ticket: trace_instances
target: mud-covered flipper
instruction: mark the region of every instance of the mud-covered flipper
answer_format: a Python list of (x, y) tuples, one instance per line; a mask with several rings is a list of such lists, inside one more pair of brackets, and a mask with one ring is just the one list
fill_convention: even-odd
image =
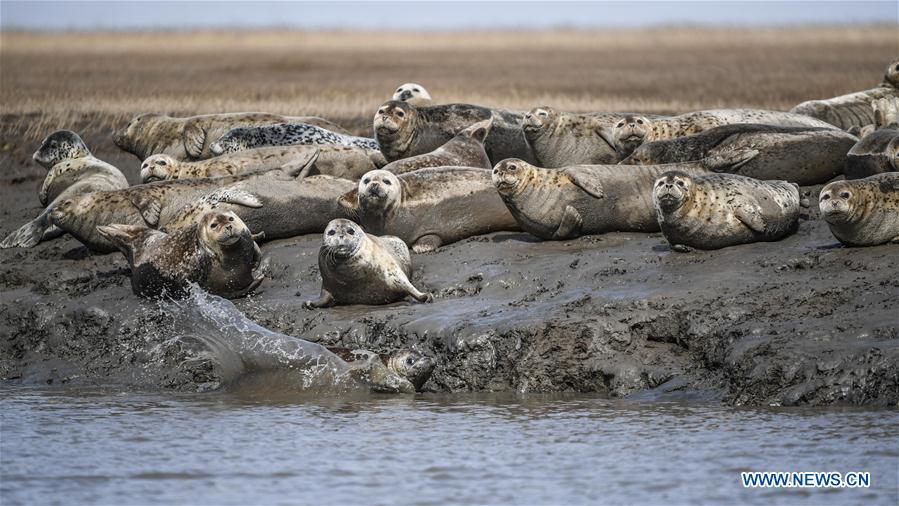
[(308, 300), (303, 302), (303, 307), (306, 309), (312, 309), (330, 307), (336, 304), (332, 294), (326, 290), (322, 288), (319, 298), (315, 300)]
[(553, 240), (561, 240), (576, 237), (580, 231), (583, 223), (582, 218), (577, 210), (569, 205), (565, 209), (561, 223), (553, 235)]

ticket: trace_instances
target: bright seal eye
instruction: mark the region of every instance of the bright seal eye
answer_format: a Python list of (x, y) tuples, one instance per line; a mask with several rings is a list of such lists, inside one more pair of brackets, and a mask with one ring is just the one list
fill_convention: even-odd
[(841, 192), (840, 195), (840, 197), (844, 199), (848, 199), (850, 196), (849, 192)]
[(363, 180), (363, 184), (368, 184), (370, 183), (370, 179), (367, 178)]
[(348, 229), (347, 233), (350, 235), (355, 235), (355, 230), (353, 229)]
[(327, 232), (327, 235), (332, 236), (336, 234), (336, 231), (332, 229)]

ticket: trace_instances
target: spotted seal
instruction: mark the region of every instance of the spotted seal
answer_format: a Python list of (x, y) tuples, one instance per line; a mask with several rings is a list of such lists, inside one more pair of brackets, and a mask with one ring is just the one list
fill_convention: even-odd
[(53, 133), (43, 140), (40, 146), (32, 156), (35, 161), (49, 170), (39, 191), (39, 200), (46, 208), (34, 219), (8, 235), (0, 244), (0, 248), (31, 247), (44, 240), (49, 240), (64, 234), (60, 228), (50, 225), (49, 216), (59, 203), (71, 197), (96, 191), (122, 189), (128, 187), (128, 182), (119, 169), (93, 156), (83, 140), (76, 133), (66, 130), (61, 130)]
[(384, 156), (389, 162), (431, 152), (448, 142), (460, 132), (476, 123), (492, 119), (492, 125), (484, 143), (486, 152), (492, 163), (501, 159), (513, 156), (532, 160), (531, 151), (522, 132), (521, 127), (523, 117), (521, 113), (467, 104), (451, 104), (426, 107), (416, 107), (408, 103), (399, 101), (388, 101), (379, 108), (374, 117), (373, 124), (376, 139)]
[(136, 295), (147, 298), (183, 298), (189, 295), (189, 283), (194, 282), (210, 293), (228, 298), (244, 297), (257, 288), (265, 276), (258, 269), (263, 256), (249, 229), (233, 212), (207, 212), (191, 226), (169, 233), (139, 225), (112, 224), (98, 227), (98, 232), (117, 247), (125, 256), (130, 265), (132, 290)]
[(856, 137), (844, 131), (832, 128), (793, 127), (747, 124), (732, 124), (708, 129), (698, 134), (655, 141), (643, 144), (620, 163), (624, 165), (646, 165), (683, 162), (717, 157), (736, 150), (744, 150), (753, 154), (737, 167), (722, 167), (723, 171), (763, 180), (780, 179), (803, 185), (811, 185), (824, 183), (843, 173), (846, 162), (846, 154), (857, 141)]
[(425, 88), (419, 84), (415, 83), (405, 83), (397, 88), (392, 97), (393, 100), (406, 102), (414, 106), (419, 107), (433, 105), (431, 96)]
[(463, 130), (449, 141), (432, 152), (398, 160), (389, 163), (382, 168), (395, 174), (400, 174), (424, 168), (447, 166), (474, 167), (488, 169), (492, 167), (484, 147), (484, 141), (490, 132), (491, 120), (487, 120), (477, 123)]
[(765, 181), (733, 174), (689, 174), (679, 171), (671, 171), (663, 174), (654, 184), (651, 192), (661, 231), (674, 250), (684, 252), (693, 248), (707, 250), (762, 241), (776, 241), (794, 233), (798, 228), (801, 196), (798, 185), (784, 181)]
[(845, 173), (846, 179), (860, 179), (876, 174), (899, 170), (899, 98), (873, 100), (872, 107), (875, 118), (874, 131), (863, 138), (850, 149), (847, 155)]
[(833, 235), (842, 243), (849, 246), (872, 246), (892, 242), (899, 243), (899, 172), (889, 172), (871, 176), (863, 179), (835, 181), (823, 187), (819, 195), (819, 208)]
[(304, 123), (284, 123), (278, 124), (250, 127), (239, 127), (231, 129), (210, 146), (210, 150), (213, 154), (218, 155), (244, 150), (268, 146), (315, 145), (333, 145), (355, 147), (375, 151), (379, 150), (377, 142), (373, 139), (335, 133), (325, 129)]
[(194, 160), (208, 158), (214, 155), (209, 150), (210, 145), (231, 129), (240, 126), (252, 126), (281, 123), (305, 123), (342, 134), (348, 133), (337, 125), (322, 118), (311, 116), (286, 116), (277, 114), (254, 112), (215, 114), (178, 118), (154, 113), (147, 113), (136, 116), (124, 127), (114, 134), (114, 143), (121, 149), (135, 155), (141, 161), (154, 154), (167, 154), (178, 160)]
[[(384, 366), (398, 376), (405, 379), (411, 383), (416, 391), (420, 391), (429, 378), (436, 364), (433, 360), (414, 350), (402, 349), (393, 353), (383, 354), (378, 354), (377, 357)], [(330, 347), (326, 349), (348, 363), (352, 363), (360, 359), (367, 360), (371, 358), (372, 352), (344, 347)]]
[(871, 107), (871, 102), (880, 99), (894, 99), (899, 97), (899, 59), (890, 63), (885, 73), (883, 82), (874, 88), (822, 100), (814, 100), (803, 102), (792, 108), (790, 112), (805, 115), (825, 121), (845, 130), (849, 130), (855, 128), (860, 129), (874, 122), (874, 117)]
[(355, 190), (348, 192), (339, 199), (346, 212), (370, 233), (377, 235), (391, 235), (401, 238), (416, 254), (432, 251), (442, 246), (468, 237), (504, 230), (519, 230), (518, 225), (494, 190), (489, 170), (463, 167), (440, 167), (423, 169), (398, 175), (382, 170), (371, 171), (363, 176)]
[[(641, 166), (599, 165), (584, 165), (553, 169), (539, 168), (517, 159), (501, 161), (493, 170), (492, 177), (498, 193), (523, 230), (537, 237), (548, 240), (563, 240), (591, 234), (599, 234), (616, 231), (647, 232), (660, 231), (652, 201), (652, 185), (660, 175), (671, 170), (678, 170), (697, 175), (706, 173), (718, 163), (709, 160), (676, 164)], [(739, 159), (734, 159), (731, 163), (739, 163)]]
[(325, 230), (318, 258), (319, 269), (322, 277), (321, 295), (318, 299), (304, 302), (304, 307), (311, 309), (331, 306), (337, 304), (362, 304), (375, 305), (392, 303), (409, 296), (420, 302), (430, 302), (434, 299), (431, 294), (419, 291), (409, 280), (412, 271), (410, 254), (407, 246), (400, 238), (389, 236), (376, 236), (366, 233), (357, 223), (344, 219), (337, 219), (330, 222)]

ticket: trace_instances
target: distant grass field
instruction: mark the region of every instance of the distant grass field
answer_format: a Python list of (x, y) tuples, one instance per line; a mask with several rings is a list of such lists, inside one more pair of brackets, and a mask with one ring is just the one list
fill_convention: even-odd
[(368, 133), (371, 115), (399, 84), (412, 81), (425, 85), (438, 103), (465, 102), (524, 109), (543, 104), (576, 111), (629, 110), (652, 112), (679, 112), (704, 108), (740, 106), (786, 109), (805, 99), (827, 97), (877, 85), (888, 62), (899, 55), (896, 25), (858, 27), (813, 27), (774, 29), (720, 29), (674, 28), (646, 30), (428, 33), (302, 32), (214, 32), (58, 33), (8, 32), (0, 34), (0, 104), (3, 134), (39, 138), (60, 127), (77, 128), (86, 134), (105, 132), (124, 124), (135, 113), (152, 111), (180, 115), (232, 111), (266, 111), (290, 114), (314, 114), (337, 120), (358, 133)]

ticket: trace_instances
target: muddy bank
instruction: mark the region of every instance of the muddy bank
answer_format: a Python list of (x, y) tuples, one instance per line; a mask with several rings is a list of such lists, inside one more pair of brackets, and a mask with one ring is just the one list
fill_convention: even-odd
[[(273, 330), (325, 344), (360, 347), (383, 353), (409, 345), (435, 358), (438, 365), (425, 389), (436, 391), (586, 391), (644, 398), (702, 398), (737, 404), (819, 404), (842, 403), (896, 406), (899, 401), (899, 248), (892, 246), (858, 249), (840, 248), (813, 208), (796, 235), (778, 243), (754, 244), (714, 252), (672, 253), (660, 234), (610, 234), (563, 242), (543, 242), (523, 233), (498, 233), (446, 246), (437, 253), (413, 256), (415, 284), (436, 294), (434, 304), (401, 303), (382, 307), (339, 307), (316, 312), (302, 309), (302, 301), (318, 296), (317, 235), (263, 244), (272, 261), (272, 275), (256, 296), (236, 303), (250, 318)], [(201, 358), (199, 344), (172, 339), (170, 307), (139, 300), (131, 294), (126, 263), (120, 254), (90, 255), (74, 239), (62, 238), (27, 250), (0, 250), (0, 376), (14, 382), (111, 384), (184, 390), (208, 389), (220, 386), (214, 362)], [(3, 173), (0, 194), (4, 202), (0, 232), (4, 235), (40, 212), (36, 194), (45, 172), (29, 160), (36, 143), (8, 136), (0, 140)], [(85, 139), (98, 156), (122, 168), (131, 182), (137, 181), (138, 160), (115, 149), (107, 138)]]

